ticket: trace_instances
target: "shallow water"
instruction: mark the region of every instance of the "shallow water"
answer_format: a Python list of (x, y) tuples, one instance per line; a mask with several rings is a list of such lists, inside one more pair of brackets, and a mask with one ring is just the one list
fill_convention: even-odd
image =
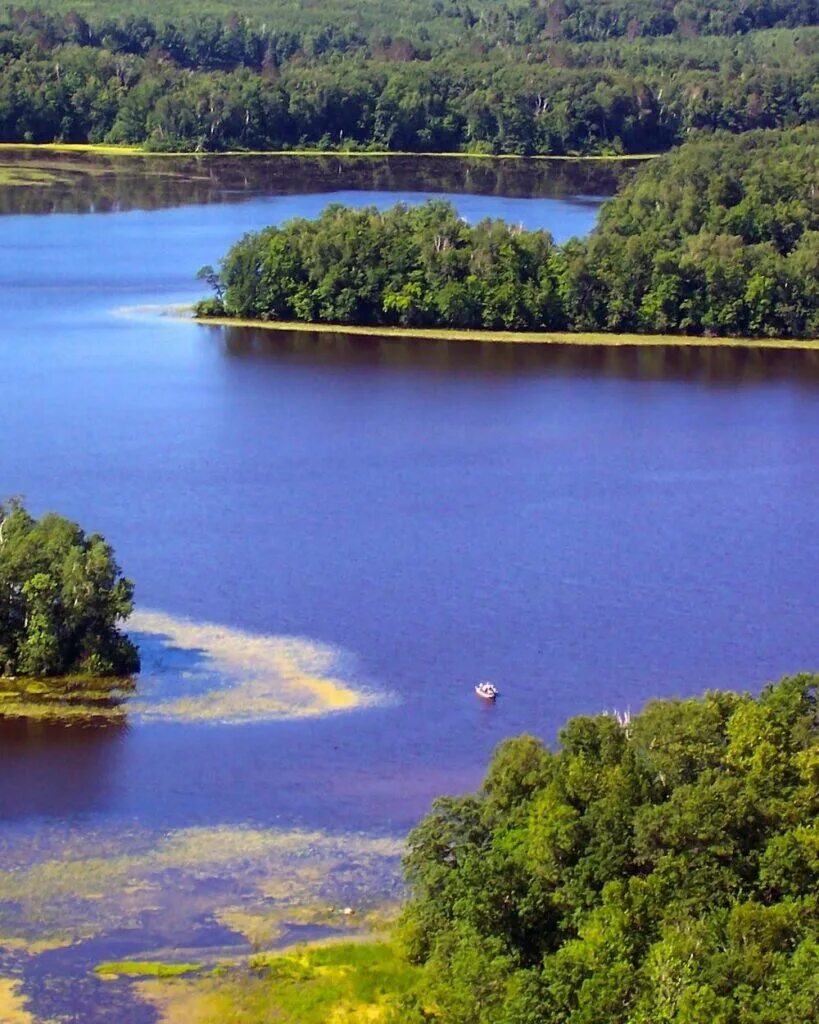
[[(127, 310), (194, 299), (196, 267), (215, 260), (240, 233), (291, 215), (312, 215), (332, 199), (381, 204), (440, 190), (440, 180), (413, 178), (410, 191), (364, 191), (356, 182), (334, 195), (321, 175), (298, 193), (259, 196), (259, 178), (224, 203), (217, 187), (179, 207), (179, 181), (165, 207), (106, 215), (21, 213), (0, 218), (0, 406), (3, 410), (0, 493), (23, 493), (36, 513), (52, 507), (107, 535), (137, 586), (137, 605), (161, 617), (141, 627), (147, 663), (142, 701), (187, 697), (178, 715), (152, 715), (137, 704), (120, 717), (72, 722), (12, 719), (0, 724), (0, 933), (1, 978), (22, 974), (35, 1011), (85, 1021), (106, 1009), (122, 1021), (152, 1019), (144, 1007), (127, 1016), (127, 986), (88, 979), (91, 960), (185, 946), (216, 948), (243, 940), (217, 917), (260, 908), (260, 864), (292, 888), (297, 926), (310, 899), (275, 856), (297, 829), (308, 829), (320, 854), (336, 842), (379, 883), (361, 899), (395, 898), (395, 851), (371, 847), (377, 836), (402, 836), (438, 794), (474, 788), (498, 739), (526, 729), (551, 741), (566, 715), (641, 705), (653, 696), (693, 694), (714, 686), (756, 689), (784, 672), (816, 668), (816, 511), (819, 494), (819, 359), (817, 353), (728, 350), (615, 350), (401, 342), (204, 327)], [(591, 229), (597, 202), (580, 197), (528, 199), (472, 193), (453, 197), (464, 217), (502, 216), (566, 236)], [(344, 691), (376, 698), (292, 718), (277, 686), (299, 687), (275, 659), (284, 637), (300, 645)], [(105, 899), (62, 903), (47, 886), (35, 886), (29, 905), (11, 900), (15, 870), (70, 862), (77, 879), (90, 872), (88, 843), (107, 860)], [(37, 952), (32, 946), (64, 928), (60, 912), (86, 927), (82, 944)], [(207, 853), (221, 834), (269, 852), (236, 863)], [(167, 876), (162, 844), (193, 836), (183, 871)], [(36, 209), (67, 201), (63, 185), (39, 200), (2, 197), (3, 209)], [(232, 696), (210, 716), (190, 714), (190, 703), (217, 689)], [(497, 705), (487, 708), (471, 691), (485, 677), (503, 690)], [(257, 681), (262, 662), (269, 703), (252, 703), (241, 686)], [(158, 885), (160, 902), (118, 896)]]

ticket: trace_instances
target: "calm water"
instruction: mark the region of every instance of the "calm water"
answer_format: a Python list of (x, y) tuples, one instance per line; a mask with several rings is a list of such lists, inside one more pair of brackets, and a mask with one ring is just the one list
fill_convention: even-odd
[[(0, 494), (22, 493), (36, 513), (52, 507), (107, 535), (137, 587), (138, 605), (171, 615), (265, 634), (299, 636), (338, 649), (347, 677), (392, 697), (384, 705), (320, 719), (224, 726), (180, 723), (72, 727), (19, 722), (0, 724), (0, 849), (10, 858), (41, 835), (237, 825), (402, 835), (439, 793), (474, 788), (498, 739), (525, 730), (551, 740), (566, 715), (642, 705), (650, 697), (695, 694), (709, 687), (756, 688), (785, 672), (818, 668), (816, 510), (819, 503), (819, 362), (815, 353), (535, 349), (272, 336), (171, 321), (122, 308), (191, 300), (200, 292), (192, 275), (245, 231), (294, 215), (314, 216), (328, 201), (385, 204), (422, 194), (351, 189), (109, 214), (13, 214), (0, 219), (0, 409)], [(598, 207), (593, 199), (461, 194), (452, 197), (464, 217), (500, 216), (565, 237), (590, 230)], [(483, 707), (471, 690), (484, 677), (503, 689), (497, 707)], [(75, 1010), (68, 995), (56, 1009)]]

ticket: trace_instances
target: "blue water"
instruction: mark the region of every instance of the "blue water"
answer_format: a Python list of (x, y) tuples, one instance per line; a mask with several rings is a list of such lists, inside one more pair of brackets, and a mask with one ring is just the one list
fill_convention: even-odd
[[(568, 714), (640, 706), (653, 696), (698, 693), (710, 686), (755, 688), (785, 672), (816, 667), (816, 511), (819, 494), (819, 393), (798, 359), (784, 374), (763, 364), (748, 376), (740, 352), (723, 355), (718, 380), (690, 355), (684, 365), (663, 353), (598, 356), (512, 351), (491, 346), (376, 344), (315, 338), (278, 340), (117, 312), (125, 307), (191, 300), (201, 292), (193, 274), (244, 232), (294, 215), (313, 216), (329, 201), (384, 204), (423, 196), (349, 192), (123, 214), (4, 217), (0, 222), (0, 407), (3, 411), (0, 494), (23, 493), (34, 512), (54, 508), (109, 537), (145, 608), (264, 633), (297, 635), (341, 648), (352, 679), (394, 695), (391, 705), (321, 720), (232, 726), (133, 723), (124, 730), (8, 725), (0, 733), (0, 813), (22, 825), (45, 818), (99, 822), (298, 824), (402, 832), (415, 822), (436, 794), (476, 786), (492, 747), (504, 736), (526, 730), (551, 740)], [(595, 201), (454, 196), (460, 213), (471, 220), (491, 215), (550, 229), (558, 239), (591, 229)], [(502, 687), (503, 699), (489, 709), (473, 698), (473, 683), (485, 677)]]

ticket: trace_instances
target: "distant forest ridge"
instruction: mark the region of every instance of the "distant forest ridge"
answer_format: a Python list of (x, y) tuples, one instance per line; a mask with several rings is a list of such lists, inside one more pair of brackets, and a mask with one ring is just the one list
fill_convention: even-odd
[(719, 4), (650, 2), (592, 3), (588, 0), (534, 4), (416, 0), (411, 3), (266, 3), (248, 0), (241, 15), (227, 13), (221, 3), (199, 5), (195, 18), (174, 4), (107, 3), (102, 17), (97, 4), (48, 0), (39, 11), (10, 7), (0, 19), (0, 141), (126, 143), (161, 151), (329, 149), (532, 154), (613, 154), (663, 151), (683, 141), (693, 129), (740, 131), (807, 124), (819, 118), (819, 16), (816, 2)]
[(562, 41), (582, 42), (674, 36), (689, 38), (702, 35), (734, 35), (777, 27), (792, 28), (819, 24), (819, 8), (814, 0), (748, 0), (740, 5), (733, 0), (570, 0), (418, 0), (323, 0), (245, 0), (238, 6), (234, 0), (198, 0), (195, 16), (191, 16), (191, 5), (181, 0), (64, 0), (40, 0), (34, 5), (7, 6), (8, 21), (17, 24), (25, 19), (38, 24), (63, 19), (76, 32), (86, 22), (93, 32), (105, 33), (115, 23), (153, 22), (159, 27), (168, 22), (186, 25), (222, 20), (230, 32), (287, 33), (302, 38), (318, 29), (345, 29), (351, 42), (378, 43), (400, 35), (431, 50), (457, 42), (481, 41), (492, 44), (523, 45)]

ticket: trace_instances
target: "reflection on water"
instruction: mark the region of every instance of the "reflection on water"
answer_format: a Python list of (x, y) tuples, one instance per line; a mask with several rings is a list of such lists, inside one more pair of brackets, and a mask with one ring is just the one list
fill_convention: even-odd
[(93, 154), (0, 150), (0, 213), (107, 212), (135, 209), (155, 209), (191, 204), (238, 202), (254, 195), (281, 195), (343, 191), (449, 192), (520, 197), (610, 196), (635, 166), (625, 161), (554, 161), (405, 157), (302, 157), (298, 156), (188, 157), (113, 156)]
[(819, 380), (819, 350), (740, 347), (653, 345), (649, 346), (553, 345), (444, 341), (358, 334), (298, 331), (276, 331), (243, 327), (222, 327), (199, 324), (199, 330), (208, 334), (209, 342), (230, 358), (326, 367), (377, 367), (422, 373), (426, 371), (441, 373), (465, 371), (490, 375), (539, 373), (565, 377), (609, 377), (633, 380), (685, 380), (709, 384), (736, 384), (777, 379), (809, 383)]
[(127, 731), (125, 718), (88, 718), (72, 727), (62, 722), (20, 717), (0, 720), (0, 774), (8, 781), (0, 786), (0, 823), (54, 816), (70, 816), (92, 812), (108, 806), (118, 786), (123, 746)]

